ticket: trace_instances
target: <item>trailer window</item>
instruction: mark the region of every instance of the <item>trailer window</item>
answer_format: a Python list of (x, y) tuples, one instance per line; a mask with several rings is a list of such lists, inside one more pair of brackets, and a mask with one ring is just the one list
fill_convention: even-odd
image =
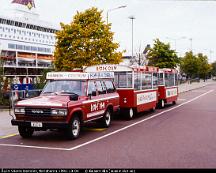
[(117, 88), (132, 88), (132, 72), (116, 72), (115, 75), (115, 84)]
[(158, 85), (158, 73), (153, 73), (153, 88), (156, 88)]
[(142, 85), (140, 84), (142, 84), (141, 73), (139, 72), (135, 72), (134, 75), (134, 89), (137, 90), (141, 90), (142, 89)]
[(142, 76), (142, 87), (143, 91), (145, 89), (152, 89), (152, 73), (143, 73)]
[(171, 86), (175, 86), (174, 81), (175, 83), (175, 77), (174, 79), (175, 74), (165, 73), (165, 86), (170, 87)]
[(164, 85), (164, 73), (159, 73), (158, 78), (158, 85)]

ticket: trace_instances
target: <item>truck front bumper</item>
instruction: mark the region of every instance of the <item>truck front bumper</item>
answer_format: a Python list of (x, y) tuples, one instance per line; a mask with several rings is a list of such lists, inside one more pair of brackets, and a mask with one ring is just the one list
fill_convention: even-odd
[(69, 127), (69, 124), (65, 122), (39, 122), (42, 123), (42, 127), (32, 127), (32, 122), (34, 121), (28, 121), (18, 120), (12, 119), (11, 122), (12, 125), (17, 126), (30, 127), (35, 128), (50, 129), (64, 129)]

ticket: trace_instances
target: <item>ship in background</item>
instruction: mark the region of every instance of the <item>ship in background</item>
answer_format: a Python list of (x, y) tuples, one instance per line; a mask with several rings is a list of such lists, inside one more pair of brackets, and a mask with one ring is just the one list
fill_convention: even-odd
[(40, 20), (39, 15), (36, 10), (34, 0), (13, 0), (10, 5), (10, 9), (8, 9), (9, 15), (1, 14), (0, 12), (0, 58), (4, 60), (3, 69), (3, 75), (5, 79), (10, 81), (14, 84), (35, 84), (43, 72), (44, 69), (48, 69), (53, 68), (54, 55), (55, 43), (56, 43), (55, 32), (59, 30), (59, 27), (52, 24), (46, 21)]

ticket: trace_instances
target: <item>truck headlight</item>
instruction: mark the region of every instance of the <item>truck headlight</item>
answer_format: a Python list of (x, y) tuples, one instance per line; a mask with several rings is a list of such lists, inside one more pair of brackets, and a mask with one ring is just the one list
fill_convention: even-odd
[(25, 114), (25, 108), (19, 107), (21, 108), (17, 107), (14, 109), (14, 113), (17, 114)]
[(51, 115), (63, 116), (67, 116), (67, 109), (52, 109), (51, 111)]

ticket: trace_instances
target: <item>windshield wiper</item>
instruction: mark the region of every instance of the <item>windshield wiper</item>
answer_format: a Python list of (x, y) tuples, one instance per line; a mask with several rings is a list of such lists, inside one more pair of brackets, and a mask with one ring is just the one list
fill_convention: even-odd
[(57, 93), (53, 92), (44, 92), (41, 94), (53, 94), (57, 95)]
[(60, 92), (60, 94), (66, 94), (75, 95), (79, 95), (73, 92)]

